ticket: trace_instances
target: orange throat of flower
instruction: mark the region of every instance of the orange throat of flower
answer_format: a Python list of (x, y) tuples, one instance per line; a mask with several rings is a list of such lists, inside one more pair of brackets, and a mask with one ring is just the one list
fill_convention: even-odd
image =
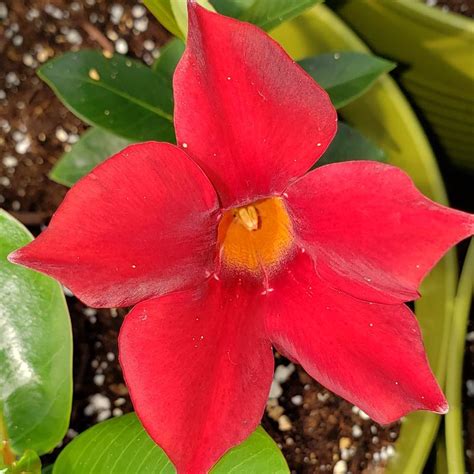
[(282, 198), (275, 197), (261, 200), (245, 206), (228, 210), (224, 212), (218, 227), (218, 244), (220, 253), (221, 267), (239, 272), (246, 271), (258, 277), (273, 273), (286, 258), (292, 249), (293, 243), (293, 231), (291, 221)]

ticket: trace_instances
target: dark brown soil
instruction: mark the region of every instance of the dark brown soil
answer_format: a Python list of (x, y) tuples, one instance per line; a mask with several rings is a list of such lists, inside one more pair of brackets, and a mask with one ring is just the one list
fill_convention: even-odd
[[(24, 222), (35, 234), (39, 233), (63, 198), (67, 189), (49, 180), (47, 175), (52, 166), (87, 127), (64, 108), (49, 89), (35, 75), (35, 67), (59, 53), (85, 47), (112, 48), (119, 37), (126, 41), (130, 55), (151, 63), (157, 53), (157, 48), (167, 40), (168, 34), (145, 12), (149, 22), (145, 32), (132, 29), (139, 13), (133, 0), (88, 0), (72, 2), (64, 0), (32, 0), (21, 2), (0, 0), (0, 205)], [(398, 425), (381, 428), (350, 404), (329, 393), (297, 367), (284, 382), (284, 368), (289, 366), (289, 362), (276, 355), (283, 393), (269, 402), (263, 424), (281, 447), (293, 472), (303, 473), (334, 472), (368, 473), (381, 471), (386, 460), (393, 454), (391, 445), (398, 435)], [(83, 305), (70, 294), (67, 298), (73, 324), (75, 349), (74, 356), (74, 400), (70, 429), (64, 442), (98, 421), (129, 412), (132, 408), (117, 359), (117, 336), (125, 310), (94, 310)], [(470, 427), (474, 425), (472, 397), (466, 399)], [(470, 351), (470, 379), (474, 379), (473, 349)], [(111, 20), (117, 17), (121, 5), (125, 9), (117, 24)], [(45, 459), (51, 463), (61, 447)]]
[(443, 11), (448, 12), (458, 13), (464, 15), (468, 17), (474, 18), (474, 0), (424, 0), (430, 6), (435, 6), (441, 8)]

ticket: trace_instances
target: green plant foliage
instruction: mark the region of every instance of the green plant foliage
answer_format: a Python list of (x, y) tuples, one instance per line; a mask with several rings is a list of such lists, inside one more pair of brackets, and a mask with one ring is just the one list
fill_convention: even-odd
[[(269, 30), (277, 26), (281, 23), (295, 17), (307, 9), (323, 0), (197, 0), (201, 5), (211, 10), (216, 9), (219, 13), (252, 23), (265, 30)], [(144, 3), (161, 24), (172, 33), (179, 38), (184, 39), (187, 28), (187, 17), (184, 0), (144, 0)]]
[(65, 105), (74, 113), (89, 124), (101, 127), (123, 137), (137, 141), (156, 140), (173, 142), (175, 138), (172, 119), (173, 109), (172, 87), (170, 81), (141, 63), (116, 54), (110, 59), (106, 58), (99, 51), (83, 50), (78, 52), (68, 53), (47, 63), (39, 69), (38, 74), (50, 86)]
[(339, 122), (336, 136), (325, 153), (315, 166), (319, 166), (338, 162), (358, 160), (372, 160), (382, 162), (387, 162), (387, 157), (383, 150), (378, 147), (372, 142), (366, 138), (355, 129), (342, 122)]
[(2, 467), (0, 463), (0, 474), (41, 474), (45, 472), (41, 470), (41, 462), (36, 452), (31, 450), (27, 450), (21, 457), (11, 465), (6, 467)]
[(79, 141), (72, 146), (71, 150), (63, 155), (52, 170), (49, 176), (52, 180), (69, 187), (76, 183), (79, 179), (91, 171), (95, 166), (132, 143), (132, 141), (125, 139), (107, 131), (97, 128), (90, 128), (81, 137)]
[(338, 108), (345, 106), (366, 92), (380, 76), (388, 72), (394, 68), (395, 64), (370, 54), (359, 52), (342, 52), (340, 53), (327, 53), (299, 61), (299, 63), (328, 93), (335, 107)]
[(267, 31), (274, 28), (284, 21), (289, 20), (297, 16), (305, 10), (321, 2), (323, 0), (254, 0), (251, 6), (240, 14), (239, 19), (252, 23)]
[[(169, 31), (175, 36), (183, 40), (186, 38), (187, 30), (187, 8), (186, 4), (187, 0), (144, 0), (144, 3), (157, 20)], [(196, 0), (200, 5), (212, 11), (216, 11), (208, 0)]]
[(451, 332), (446, 381), (446, 395), (450, 408), (449, 412), (445, 417), (445, 434), (447, 467), (450, 473), (461, 473), (466, 472), (464, 457), (463, 424), (462, 401), (463, 367), (466, 336), (474, 287), (474, 239), (470, 245), (465, 261), (459, 282), (458, 288), (454, 303), (452, 327)]
[(165, 77), (169, 78), (170, 82), (172, 80), (174, 72), (179, 61), (185, 49), (185, 43), (178, 38), (174, 38), (165, 45), (160, 51), (160, 55), (157, 59), (153, 65), (153, 70)]
[[(54, 466), (53, 474), (109, 474), (113, 473), (128, 474), (175, 474), (175, 469), (162, 449), (152, 441), (142, 427), (134, 413), (100, 423), (87, 430), (72, 441), (61, 453)], [(285, 474), (289, 473), (286, 462), (274, 441), (259, 427), (248, 439), (227, 453), (210, 472), (213, 474)]]
[(52, 450), (64, 436), (68, 425), (72, 398), (72, 338), (69, 316), (62, 290), (57, 282), (36, 272), (7, 262), (7, 254), (32, 241), (32, 236), (23, 226), (4, 211), (0, 209), (0, 406), (7, 434), (14, 453), (20, 454), (30, 449), (42, 454)]
[(184, 34), (180, 29), (177, 23), (172, 10), (171, 5), (171, 0), (143, 0), (144, 4), (160, 23), (170, 32), (175, 36), (184, 39)]
[(250, 8), (255, 1), (256, 0), (210, 0), (215, 9), (220, 13), (227, 16), (235, 18), (241, 18), (244, 12)]
[[(177, 23), (185, 38), (187, 35), (188, 23), (187, 0), (172, 0), (171, 3), (171, 8)], [(215, 10), (208, 0), (196, 0), (198, 4), (207, 9), (211, 11), (215, 11)]]

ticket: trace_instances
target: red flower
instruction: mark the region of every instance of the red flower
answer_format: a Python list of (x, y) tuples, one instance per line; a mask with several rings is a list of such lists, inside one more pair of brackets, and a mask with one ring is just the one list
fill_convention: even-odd
[(380, 423), (390, 423), (411, 410), (424, 409), (445, 414), (448, 405), (428, 366), (417, 321), (404, 302), (417, 298), (419, 282), (452, 245), (473, 233), (473, 217), (444, 207), (421, 196), (405, 173), (391, 166), (363, 161), (329, 165), (305, 174), (325, 150), (336, 132), (336, 113), (324, 91), (257, 27), (211, 13), (195, 5), (191, 6), (188, 46), (174, 77), (176, 130), (179, 147), (163, 143), (146, 143), (129, 147), (100, 165), (70, 191), (45, 232), (32, 243), (12, 254), (11, 260), (49, 274), (69, 286), (88, 306), (105, 307), (136, 305), (125, 320), (120, 337), (120, 359), (135, 408), (148, 433), (168, 454), (181, 473), (205, 473), (224, 452), (247, 437), (259, 424), (267, 399), (273, 371), (272, 345), (331, 390), (350, 400)]

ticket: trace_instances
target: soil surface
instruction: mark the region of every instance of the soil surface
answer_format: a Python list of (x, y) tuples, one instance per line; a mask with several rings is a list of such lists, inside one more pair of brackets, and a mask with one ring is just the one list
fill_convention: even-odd
[(426, 4), (430, 6), (435, 6), (441, 8), (443, 11), (448, 12), (458, 13), (469, 17), (474, 18), (474, 0), (425, 0)]
[[(48, 179), (48, 172), (64, 151), (68, 150), (86, 128), (85, 124), (71, 114), (35, 75), (35, 69), (41, 64), (63, 52), (87, 47), (114, 49), (151, 64), (159, 53), (159, 47), (167, 41), (168, 35), (145, 10), (142, 5), (130, 0), (107, 1), (103, 0), (66, 1), (62, 0), (29, 0), (22, 2), (7, 0), (0, 3), (0, 205), (38, 234), (46, 225), (68, 189)], [(394, 453), (393, 443), (398, 435), (399, 425), (380, 427), (355, 407), (330, 393), (307, 376), (304, 371), (276, 354), (276, 374), (263, 425), (281, 447), (292, 471), (296, 473), (332, 472), (341, 474), (381, 472), (385, 463)], [(74, 341), (74, 400), (70, 427), (63, 445), (94, 423), (129, 412), (132, 408), (117, 359), (117, 335), (126, 310), (96, 310), (85, 306), (65, 289), (73, 325)], [(471, 395), (465, 399), (470, 426), (474, 427), (474, 400)], [(467, 379), (474, 379), (474, 351), (472, 343), (470, 348)], [(45, 464), (52, 462), (62, 446), (44, 458)], [(474, 440), (474, 428), (469, 436)]]

